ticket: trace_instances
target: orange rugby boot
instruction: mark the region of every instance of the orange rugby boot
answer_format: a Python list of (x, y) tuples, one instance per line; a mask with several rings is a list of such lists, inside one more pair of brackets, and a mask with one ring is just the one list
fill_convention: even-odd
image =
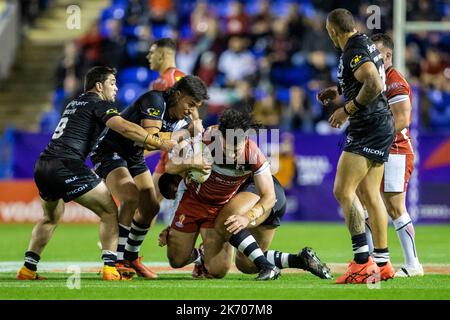
[(124, 260), (124, 262), (125, 266), (134, 269), (138, 275), (138, 276), (143, 277), (147, 279), (154, 279), (158, 278), (157, 274), (155, 273), (147, 267), (142, 263), (142, 258), (144, 257), (140, 257), (132, 261), (130, 261)]
[(115, 281), (122, 280), (122, 279), (121, 275), (115, 267), (104, 265), (102, 271), (102, 279), (108, 281)]
[(357, 264), (353, 259), (348, 266), (346, 273), (337, 278), (336, 283), (339, 284), (346, 284), (351, 283), (355, 284), (372, 283), (380, 281), (380, 269), (373, 260), (370, 256), (366, 264)]
[(29, 269), (25, 266), (22, 266), (20, 270), (17, 272), (16, 279), (21, 280), (45, 280), (48, 278), (43, 277), (38, 275), (37, 272)]
[(136, 274), (136, 271), (132, 268), (125, 266), (126, 265), (122, 262), (116, 262), (115, 266), (117, 270), (123, 278), (130, 279)]
[(394, 278), (395, 274), (395, 270), (389, 260), (386, 265), (379, 267), (380, 271), (380, 280), (386, 281), (390, 279)]

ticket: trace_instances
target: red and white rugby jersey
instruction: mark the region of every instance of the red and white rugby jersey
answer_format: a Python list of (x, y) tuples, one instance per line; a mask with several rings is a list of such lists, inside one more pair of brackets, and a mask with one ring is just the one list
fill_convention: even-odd
[(270, 169), (269, 163), (264, 155), (253, 140), (247, 139), (242, 164), (226, 164), (224, 158), (223, 164), (213, 163), (212, 170), (210, 177), (204, 183), (200, 184), (192, 182), (187, 185), (188, 190), (194, 198), (201, 202), (217, 206), (226, 204), (236, 193), (244, 182), (251, 176), (256, 176)]
[[(396, 70), (392, 67), (388, 67), (386, 74), (386, 83), (387, 87), (386, 94), (391, 109), (394, 108), (396, 103), (409, 99), (412, 107), (412, 93), (410, 87), (408, 83), (402, 75)], [(402, 132), (397, 133), (394, 141), (391, 147), (390, 152), (392, 154), (414, 154), (410, 134), (409, 127), (402, 129)], [(410, 117), (411, 119), (411, 112)]]
[(186, 75), (180, 70), (176, 68), (173, 67), (166, 70), (156, 79), (150, 84), (150, 90), (164, 91), (171, 87), (180, 79)]

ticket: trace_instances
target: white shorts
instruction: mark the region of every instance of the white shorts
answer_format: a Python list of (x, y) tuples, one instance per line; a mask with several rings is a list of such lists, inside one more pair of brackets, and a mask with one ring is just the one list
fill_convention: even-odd
[(385, 163), (383, 180), (381, 188), (383, 192), (406, 192), (408, 182), (413, 170), (414, 162), (414, 154), (390, 154), (389, 157), (388, 162)]

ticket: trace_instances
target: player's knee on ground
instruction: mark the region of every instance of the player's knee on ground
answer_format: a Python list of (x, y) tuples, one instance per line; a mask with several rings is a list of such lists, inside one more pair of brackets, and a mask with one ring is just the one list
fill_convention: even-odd
[(215, 263), (209, 262), (205, 262), (205, 267), (208, 272), (208, 275), (212, 276), (212, 277), (220, 279), (220, 278), (224, 278), (225, 276), (228, 272), (231, 266), (231, 264), (226, 262), (225, 263), (221, 263), (213, 262)]
[(188, 261), (189, 263), (190, 256), (183, 255), (178, 252), (174, 252), (170, 250), (168, 250), (167, 255), (169, 262), (170, 266), (173, 268), (181, 268), (187, 265)]

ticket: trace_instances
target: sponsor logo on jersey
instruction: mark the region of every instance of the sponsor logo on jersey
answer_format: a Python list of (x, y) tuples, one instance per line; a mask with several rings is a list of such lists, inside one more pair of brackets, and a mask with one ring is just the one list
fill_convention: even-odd
[(179, 219), (175, 224), (177, 227), (182, 228), (184, 227), (183, 221), (185, 220), (185, 214), (184, 216), (183, 214), (179, 216)]
[(119, 153), (113, 153), (112, 161), (113, 160), (121, 160), (121, 157), (117, 154)]
[(361, 54), (357, 54), (359, 55), (354, 56), (351, 61), (350, 63), (350, 67), (352, 68), (356, 67), (361, 60), (362, 59), (362, 55)]
[(364, 146), (363, 151), (367, 153), (372, 154), (383, 156), (385, 152), (380, 150), (377, 150), (366, 147), (365, 148)]
[(75, 176), (73, 177), (72, 177), (68, 179), (65, 180), (66, 185), (68, 183), (70, 183), (78, 179), (78, 178), (79, 177)]
[(152, 116), (155, 116), (156, 117), (161, 115), (161, 111), (160, 109), (152, 108), (148, 108), (147, 111), (148, 114)]

